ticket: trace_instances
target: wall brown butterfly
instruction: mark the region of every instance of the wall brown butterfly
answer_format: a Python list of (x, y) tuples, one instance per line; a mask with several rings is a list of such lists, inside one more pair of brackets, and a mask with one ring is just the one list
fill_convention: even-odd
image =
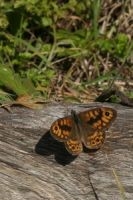
[(57, 119), (51, 126), (50, 131), (51, 135), (57, 140), (61, 142), (64, 142), (66, 148), (69, 153), (73, 155), (77, 155), (83, 151), (83, 145), (89, 149), (98, 149), (103, 145), (105, 138), (105, 130), (107, 130), (111, 124), (115, 119), (117, 115), (117, 113), (114, 109), (106, 107), (100, 107), (96, 108), (84, 111), (77, 114), (73, 109), (70, 114), (72, 115)]

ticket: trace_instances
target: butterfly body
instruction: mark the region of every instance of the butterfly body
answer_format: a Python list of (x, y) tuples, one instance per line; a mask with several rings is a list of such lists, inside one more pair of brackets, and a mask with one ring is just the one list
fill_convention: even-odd
[(102, 145), (104, 143), (105, 137), (105, 131), (116, 117), (117, 113), (114, 109), (105, 107), (100, 107), (102, 108), (96, 108), (78, 113), (78, 114), (73, 110), (71, 111), (71, 115), (57, 120), (53, 123), (50, 129), (51, 134), (55, 139), (59, 141), (64, 142), (65, 146), (69, 153), (73, 155), (77, 155), (81, 152), (83, 151), (83, 143), (87, 148), (92, 149), (99, 149)]

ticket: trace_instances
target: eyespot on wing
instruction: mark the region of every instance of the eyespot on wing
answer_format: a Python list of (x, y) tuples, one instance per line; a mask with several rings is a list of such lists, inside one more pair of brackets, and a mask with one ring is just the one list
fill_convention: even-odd
[(103, 131), (96, 130), (94, 133), (88, 134), (88, 138), (87, 136), (84, 142), (84, 145), (89, 149), (97, 149), (101, 148), (101, 147), (103, 144), (105, 140), (105, 132)]
[(56, 121), (52, 123), (50, 130), (51, 135), (57, 140), (63, 142), (69, 139), (71, 135), (72, 125), (72, 121), (71, 117), (63, 117), (65, 118), (60, 118), (56, 120)]
[(69, 139), (69, 140), (65, 142), (65, 146), (68, 152), (73, 155), (79, 155), (83, 150), (83, 146), (81, 142), (76, 139)]

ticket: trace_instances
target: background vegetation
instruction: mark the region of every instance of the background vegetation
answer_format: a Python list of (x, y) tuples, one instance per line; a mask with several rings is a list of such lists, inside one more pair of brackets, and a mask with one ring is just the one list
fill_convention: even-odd
[(133, 39), (133, 8), (132, 1), (128, 0), (123, 1), (121, 0), (109, 0), (105, 1), (101, 0), (81, 0), (83, 1), (75, 0), (26, 0), (13, 0), (9, 1), (1, 0), (0, 7), (1, 12), (0, 15), (0, 101), (1, 105), (10, 102), (16, 102), (22, 104), (26, 104), (30, 107), (34, 107), (33, 101), (39, 99), (51, 101), (51, 99), (58, 100), (64, 99), (85, 102), (92, 101), (100, 94), (102, 90), (107, 89), (112, 85), (126, 92), (129, 96), (133, 96), (132, 88), (133, 84)]

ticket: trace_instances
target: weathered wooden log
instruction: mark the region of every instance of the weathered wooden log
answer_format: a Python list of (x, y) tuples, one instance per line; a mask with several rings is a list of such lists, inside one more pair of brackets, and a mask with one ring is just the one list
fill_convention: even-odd
[[(97, 199), (104, 200), (119, 200), (124, 199), (133, 200), (133, 109), (118, 105), (93, 103), (88, 105), (61, 105), (57, 104), (47, 105), (41, 110), (31, 110), (24, 108), (16, 107), (12, 108), (12, 113), (8, 113), (5, 109), (0, 109), (0, 190), (0, 199), (3, 200), (40, 200), (44, 199), (53, 200), (88, 200), (93, 200)], [(63, 144), (53, 139), (49, 133), (49, 129), (53, 121), (68, 114), (72, 108), (73, 110), (79, 111), (102, 105), (116, 108), (118, 115), (115, 121), (106, 133), (106, 140), (103, 146), (100, 150), (93, 152), (89, 151), (81, 153), (79, 156), (72, 156), (66, 151)]]

